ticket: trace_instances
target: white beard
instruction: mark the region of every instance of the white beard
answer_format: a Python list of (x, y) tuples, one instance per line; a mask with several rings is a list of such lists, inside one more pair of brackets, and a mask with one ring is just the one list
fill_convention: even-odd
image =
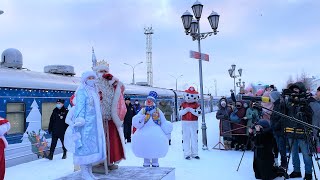
[(109, 81), (104, 79), (100, 78), (99, 77), (97, 84), (96, 82), (97, 86), (98, 92), (100, 91), (102, 92), (102, 96), (101, 107), (102, 117), (104, 121), (113, 119), (112, 118), (111, 113), (112, 106), (112, 102), (114, 97), (114, 87), (107, 82)]

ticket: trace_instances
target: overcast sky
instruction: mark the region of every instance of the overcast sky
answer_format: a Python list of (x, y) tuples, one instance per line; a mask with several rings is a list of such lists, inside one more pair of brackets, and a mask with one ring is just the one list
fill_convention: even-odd
[[(185, 89), (190, 85), (199, 86), (198, 64), (197, 60), (189, 58), (189, 50), (197, 50), (197, 43), (185, 35), (180, 16), (188, 9), (192, 13), (191, 6), (196, 1), (186, 0), (47, 0), (0, 0), (0, 9), (5, 12), (0, 17), (0, 51), (10, 48), (18, 48), (23, 54), (24, 67), (42, 72), (45, 65), (61, 64), (74, 65), (78, 77), (84, 70), (90, 70), (91, 64), (91, 47), (94, 47), (98, 60), (104, 59), (109, 62), (111, 73), (127, 84), (132, 82), (132, 68), (122, 63), (136, 64), (141, 61), (145, 62), (136, 68), (136, 82), (147, 81), (146, 55), (146, 39), (143, 28), (152, 25), (154, 32), (152, 40), (154, 86), (169, 88), (175, 88), (175, 79), (169, 75), (177, 76), (184, 74), (178, 81), (178, 89)], [(320, 28), (320, 1), (313, 0), (203, 0), (204, 8), (201, 21), (201, 28), (202, 32), (211, 30), (207, 17), (213, 10), (220, 14), (219, 33), (202, 41), (202, 52), (210, 54), (210, 62), (203, 62), (204, 92), (214, 92), (214, 79), (217, 80), (218, 94), (227, 94), (233, 87), (233, 81), (228, 74), (229, 67), (234, 63), (239, 67), (243, 68), (243, 79), (247, 84), (259, 82), (277, 85), (281, 89), (291, 74), (295, 78), (297, 74), (305, 72), (310, 76), (319, 76)]]

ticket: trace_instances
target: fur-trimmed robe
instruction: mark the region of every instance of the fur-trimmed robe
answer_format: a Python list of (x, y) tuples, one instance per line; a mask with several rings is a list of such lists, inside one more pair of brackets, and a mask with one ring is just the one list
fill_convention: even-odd
[[(109, 81), (104, 79), (100, 79), (97, 85), (100, 97), (101, 108), (105, 133), (106, 137), (107, 155), (108, 165), (119, 162), (123, 159), (125, 159), (124, 140), (124, 136), (122, 126), (126, 112), (126, 108), (124, 100), (124, 92), (125, 88), (123, 84), (119, 81), (116, 82), (116, 85), (110, 85), (116, 81), (113, 80)], [(111, 99), (111, 107), (110, 106), (110, 103), (107, 98)], [(110, 109), (107, 109), (111, 108), (111, 115), (110, 114)]]
[(0, 116), (0, 179), (4, 179), (5, 173), (5, 158), (4, 149), (8, 146), (8, 142), (6, 140), (4, 136), (5, 133), (9, 131), (10, 127), (10, 123), (7, 120), (3, 119)]

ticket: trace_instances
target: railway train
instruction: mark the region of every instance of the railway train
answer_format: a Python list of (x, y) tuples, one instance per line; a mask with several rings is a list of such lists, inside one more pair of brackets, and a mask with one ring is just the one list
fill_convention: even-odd
[[(25, 158), (27, 149), (31, 149), (26, 133), (30, 127), (41, 129), (47, 133), (51, 113), (55, 107), (56, 99), (65, 99), (65, 107), (70, 107), (69, 99), (74, 93), (80, 82), (80, 78), (74, 76), (74, 71), (72, 66), (45, 66), (45, 72), (35, 72), (22, 68), (22, 55), (17, 49), (7, 49), (2, 54), (2, 60), (0, 70), (0, 116), (9, 120), (11, 124), (11, 128), (6, 137), (10, 145), (6, 150), (6, 160), (18, 159), (20, 156)], [(149, 91), (156, 91), (159, 97), (157, 101), (167, 100), (171, 105), (174, 110), (172, 121), (179, 121), (178, 109), (183, 100), (183, 91), (175, 91), (171, 89), (159, 88), (154, 87), (125, 84), (125, 97), (129, 97), (133, 100), (139, 100), (141, 105), (148, 95)], [(213, 111), (215, 105), (220, 98), (209, 95), (204, 95), (205, 103), (205, 112), (209, 112)], [(7, 167), (21, 162), (16, 160), (16, 163), (7, 163)], [(50, 139), (50, 134), (45, 134), (46, 139)], [(30, 151), (29, 155), (33, 154)]]

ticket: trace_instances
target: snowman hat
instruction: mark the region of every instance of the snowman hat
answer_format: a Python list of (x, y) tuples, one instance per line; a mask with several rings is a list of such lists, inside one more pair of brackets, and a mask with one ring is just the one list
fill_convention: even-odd
[(156, 102), (156, 100), (158, 96), (156, 92), (154, 91), (150, 91), (148, 97), (147, 95), (147, 99), (151, 99), (155, 104)]

